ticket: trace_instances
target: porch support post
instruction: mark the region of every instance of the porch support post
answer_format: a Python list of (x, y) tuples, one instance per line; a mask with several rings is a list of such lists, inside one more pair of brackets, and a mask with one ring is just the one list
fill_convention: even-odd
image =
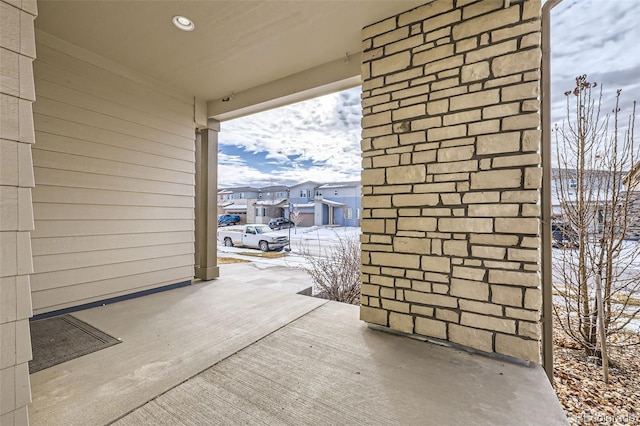
[(201, 129), (196, 136), (196, 217), (195, 224), (196, 254), (195, 277), (204, 280), (211, 280), (219, 277), (219, 268), (217, 264), (217, 169), (218, 135), (221, 126), (218, 121), (210, 119), (207, 128)]

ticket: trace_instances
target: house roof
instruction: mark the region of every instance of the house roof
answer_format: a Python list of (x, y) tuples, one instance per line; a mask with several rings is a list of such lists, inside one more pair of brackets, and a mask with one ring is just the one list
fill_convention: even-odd
[(283, 199), (280, 198), (276, 199), (272, 199), (274, 200), (268, 199), (262, 199), (255, 202), (254, 205), (261, 206), (277, 206), (281, 204), (282, 203), (286, 202), (286, 199)]
[(319, 186), (318, 189), (331, 189), (336, 188), (353, 187), (357, 187), (361, 186), (361, 182), (359, 181), (350, 181), (346, 182), (341, 182), (329, 183)]
[[(199, 1), (168, 0), (164, 1), (40, 1), (35, 25), (38, 30), (53, 35), (58, 42), (74, 44), (86, 52), (114, 62), (144, 77), (174, 88), (187, 105), (195, 105), (198, 111), (221, 120), (233, 118), (354, 86), (360, 84), (360, 54), (362, 46), (361, 28), (425, 3), (427, 0), (301, 1), (276, 1), (264, 0), (242, 1)], [(172, 17), (180, 14), (193, 20), (196, 28), (190, 32), (179, 31), (172, 23)]]
[(316, 199), (315, 201), (332, 206), (345, 206), (346, 204), (344, 203), (331, 200), (327, 199)]

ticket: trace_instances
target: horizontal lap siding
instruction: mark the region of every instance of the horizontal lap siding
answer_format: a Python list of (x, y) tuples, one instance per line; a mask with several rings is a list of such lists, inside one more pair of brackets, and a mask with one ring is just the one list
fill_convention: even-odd
[(195, 168), (193, 104), (147, 84), (143, 84), (65, 52), (63, 48), (40, 44), (34, 68), (37, 101), (34, 105), (36, 140), (33, 151), (36, 186), (33, 192), (35, 228), (32, 235), (34, 273), (31, 282), (34, 310), (36, 314), (188, 280), (193, 278)]

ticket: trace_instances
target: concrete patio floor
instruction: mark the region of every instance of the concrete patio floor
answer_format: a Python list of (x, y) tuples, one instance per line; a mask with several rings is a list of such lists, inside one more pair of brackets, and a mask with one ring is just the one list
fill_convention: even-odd
[(30, 408), (31, 425), (188, 425), (251, 424), (366, 424), (387, 425), (448, 424), (569, 424), (541, 367), (526, 367), (370, 329), (358, 319), (358, 307), (297, 295), (310, 282), (304, 273), (278, 266), (249, 263), (221, 266), (221, 279), (75, 313), (77, 317), (124, 342), (31, 375), (33, 402)]

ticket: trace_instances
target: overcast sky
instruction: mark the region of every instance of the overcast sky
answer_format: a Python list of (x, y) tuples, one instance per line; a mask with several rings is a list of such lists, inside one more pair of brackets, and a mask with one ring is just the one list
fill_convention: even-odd
[[(360, 148), (361, 88), (353, 89), (231, 121), (223, 122), (219, 140), (219, 187), (229, 187), (249, 185), (258, 187), (273, 184), (293, 184), (309, 180), (324, 182), (359, 179), (361, 167)], [(604, 85), (605, 103), (610, 104), (617, 88), (622, 89), (624, 105), (627, 109), (632, 100), (640, 100), (640, 0), (565, 0), (552, 10), (552, 79), (553, 121), (564, 118), (565, 101), (564, 92), (573, 89), (576, 75), (587, 74), (590, 80)]]

